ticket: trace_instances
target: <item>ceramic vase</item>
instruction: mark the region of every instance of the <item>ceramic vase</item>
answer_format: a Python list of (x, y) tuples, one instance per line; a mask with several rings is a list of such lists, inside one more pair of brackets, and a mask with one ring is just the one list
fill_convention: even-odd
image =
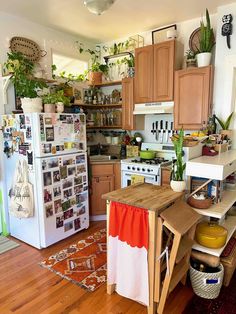
[(209, 66), (211, 61), (211, 55), (213, 55), (209, 52), (203, 52), (205, 53), (201, 53), (197, 54), (197, 63), (198, 67)]
[(129, 77), (133, 78), (135, 74), (135, 68), (133, 67), (128, 67), (127, 71), (128, 77)]
[(173, 191), (178, 192), (183, 192), (185, 190), (186, 186), (186, 182), (184, 181), (179, 181), (171, 180), (170, 185)]
[(57, 113), (61, 113), (64, 112), (64, 104), (62, 102), (58, 102), (56, 105), (56, 111)]
[(24, 97), (25, 98), (21, 98), (21, 106), (24, 113), (30, 113), (37, 112), (41, 112), (43, 108), (42, 103), (42, 99), (39, 97), (34, 98), (30, 98)]
[(55, 113), (55, 104), (44, 104), (44, 112), (47, 113)]

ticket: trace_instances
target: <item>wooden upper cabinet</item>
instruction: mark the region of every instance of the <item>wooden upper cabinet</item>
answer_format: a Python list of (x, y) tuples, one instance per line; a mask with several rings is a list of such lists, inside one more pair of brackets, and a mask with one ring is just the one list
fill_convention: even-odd
[(153, 45), (154, 60), (154, 64), (153, 69), (154, 69), (153, 90), (153, 101), (159, 102), (160, 101), (169, 101), (173, 100), (174, 71), (175, 61), (175, 42), (174, 40), (168, 41), (158, 44)]
[(133, 130), (134, 128), (134, 123), (133, 112), (134, 108), (133, 89), (134, 87), (133, 80), (134, 82), (133, 78), (126, 78), (122, 80), (122, 129), (129, 130)]
[(180, 55), (182, 59), (182, 45), (173, 40), (169, 40), (158, 44), (143, 47), (135, 50), (135, 79), (134, 83), (135, 99), (135, 103), (157, 102), (164, 101), (169, 101), (173, 100), (174, 70), (180, 67), (179, 61)]
[(175, 76), (174, 115), (174, 123), (175, 129), (179, 129), (182, 127), (187, 130), (197, 130), (202, 128), (206, 126), (211, 107), (212, 77), (212, 66), (206, 66), (208, 67), (191, 68), (178, 71), (175, 72)]
[(135, 98), (135, 103), (139, 103), (152, 102), (153, 96), (153, 47), (154, 46), (151, 45), (135, 49), (135, 88), (134, 92)]

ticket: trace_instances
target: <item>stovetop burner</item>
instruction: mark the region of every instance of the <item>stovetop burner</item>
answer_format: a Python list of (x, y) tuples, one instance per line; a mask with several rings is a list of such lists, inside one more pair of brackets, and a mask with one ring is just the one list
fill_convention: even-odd
[(168, 160), (163, 157), (157, 157), (153, 159), (145, 159), (139, 158), (131, 160), (131, 162), (136, 163), (146, 164), (151, 165), (158, 165), (164, 162), (168, 162)]

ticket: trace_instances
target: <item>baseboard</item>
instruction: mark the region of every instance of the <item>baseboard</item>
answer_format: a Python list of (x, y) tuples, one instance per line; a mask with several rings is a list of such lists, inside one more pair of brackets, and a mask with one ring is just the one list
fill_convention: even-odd
[(108, 219), (107, 218), (107, 216), (105, 215), (93, 215), (95, 216), (91, 216), (89, 217), (90, 221), (100, 221)]

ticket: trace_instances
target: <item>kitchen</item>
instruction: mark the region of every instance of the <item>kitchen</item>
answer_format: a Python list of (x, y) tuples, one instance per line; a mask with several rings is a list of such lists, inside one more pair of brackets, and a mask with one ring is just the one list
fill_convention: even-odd
[[(226, 47), (226, 38), (221, 35), (221, 28), (222, 24), (221, 19), (223, 15), (230, 13), (234, 16), (235, 8), (235, 4), (227, 6), (218, 7), (217, 14), (212, 14), (211, 21), (217, 31), (216, 33), (216, 41), (214, 86), (214, 110), (218, 117), (227, 117), (233, 109), (233, 96), (232, 92), (234, 60), (234, 39), (231, 35), (231, 51)], [(2, 39), (6, 51), (8, 47), (8, 40), (12, 37), (16, 35), (14, 24), (21, 25), (22, 31), (20, 35), (37, 41), (35, 36), (31, 35), (31, 31), (38, 35), (39, 38), (48, 38), (39, 46), (49, 52), (43, 61), (47, 64), (45, 68), (49, 71), (51, 65), (49, 47), (53, 45), (56, 50), (63, 51), (66, 55), (66, 50), (70, 50), (74, 41), (74, 37), (70, 35), (66, 36), (50, 29), (45, 36), (45, 28), (41, 25), (30, 22), (22, 18), (9, 16), (7, 13), (1, 13), (4, 32)], [(146, 143), (156, 142), (156, 133), (154, 132), (156, 128), (156, 121), (160, 124), (157, 128), (163, 129), (174, 130), (170, 123), (173, 122), (168, 113), (166, 120), (165, 116), (159, 118), (155, 115), (137, 115), (137, 119), (143, 120), (145, 127), (144, 131), (138, 128), (136, 129), (145, 139)], [(113, 181), (114, 177), (119, 180), (118, 175), (114, 174), (117, 166), (117, 162), (97, 161), (93, 160), (92, 166), (97, 167), (98, 172), (96, 176), (108, 177), (110, 181), (103, 184), (110, 186), (117, 186), (120, 184)], [(185, 18), (186, 22), (176, 24), (184, 46), (186, 52), (189, 36), (199, 25), (200, 17), (187, 21), (189, 18)], [(75, 287), (71, 287), (66, 283), (67, 289), (71, 291), (71, 303), (76, 302), (78, 297), (77, 293), (86, 298), (83, 291), (78, 291)], [(62, 242), (54, 249), (50, 247), (48, 253), (44, 252), (36, 254), (42, 256), (37, 260), (39, 261), (56, 251), (63, 248)], [(123, 309), (125, 313), (125, 307), (131, 306), (133, 312), (140, 311), (145, 311), (144, 308), (128, 300)], [(148, 39), (145, 38), (145, 46), (151, 43), (151, 30), (146, 35)], [(99, 132), (95, 134), (98, 136), (98, 142), (105, 144), (104, 139)], [(120, 304), (125, 301), (118, 295), (113, 297)], [(105, 294), (105, 287), (102, 291), (95, 292), (98, 298)], [(69, 238), (65, 240), (65, 245), (74, 242)], [(117, 152), (112, 151), (107, 154), (112, 155), (119, 155), (119, 151)], [(185, 286), (183, 289), (190, 298), (190, 294)], [(206, 5), (204, 4), (199, 12), (203, 13)], [(225, 73), (225, 81), (222, 83), (222, 73)], [(172, 305), (176, 303), (176, 298), (172, 297)], [(103, 305), (100, 301), (100, 310), (102, 314)], [(86, 306), (85, 301), (81, 301), (85, 310)], [(165, 127), (165, 122), (168, 119), (168, 128)], [(97, 228), (92, 224), (91, 231)], [(235, 121), (233, 121), (233, 130), (235, 130)], [(11, 21), (11, 29), (7, 22)], [(100, 194), (104, 194), (108, 191), (104, 190)], [(172, 143), (168, 140), (167, 147)], [(98, 227), (104, 222), (98, 222)], [(168, 160), (172, 159), (171, 152)], [(2, 63), (6, 55), (2, 56)], [(4, 26), (5, 22), (10, 29)], [(52, 281), (56, 280), (51, 275)], [(88, 231), (83, 231), (88, 235)], [(67, 301), (65, 299), (64, 308)], [(94, 307), (95, 303), (91, 300)], [(182, 292), (173, 292), (178, 294)], [(77, 234), (79, 239), (80, 233)], [(99, 18), (106, 17), (105, 15)], [(233, 141), (232, 146), (235, 146)], [(163, 125), (161, 126), (161, 119)], [(160, 136), (164, 135), (160, 133)], [(61, 297), (64, 297), (62, 293)]]

